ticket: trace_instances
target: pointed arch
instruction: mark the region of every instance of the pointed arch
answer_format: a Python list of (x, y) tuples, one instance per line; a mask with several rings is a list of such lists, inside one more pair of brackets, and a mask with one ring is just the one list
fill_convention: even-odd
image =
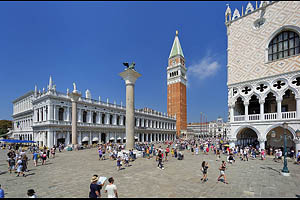
[(260, 137), (261, 139), (261, 134), (260, 133), (255, 127), (248, 125), (243, 125), (245, 126), (241, 126), (234, 132), (233, 137), (234, 138), (236, 138), (238, 133), (244, 129), (248, 128), (254, 131), (259, 139)]
[[(263, 137), (262, 139), (266, 140), (267, 138), (268, 133), (273, 129), (279, 127), (283, 128), (283, 125), (281, 124), (275, 124), (266, 129), (265, 133), (261, 136)], [(293, 136), (293, 140), (296, 136), (295, 131), (292, 127), (288, 126), (287, 128)]]
[(254, 9), (251, 3), (252, 2), (248, 2), (245, 13), (245, 15), (249, 13), (254, 11)]
[(235, 9), (234, 13), (233, 14), (232, 20), (236, 20), (235, 19), (240, 17), (240, 13), (239, 13), (238, 9)]
[(283, 89), (280, 95), (281, 95), (282, 98), (283, 96), (287, 90), (291, 90), (293, 93), (294, 91), (295, 97), (298, 96), (299, 96), (299, 94), (298, 90), (289, 85), (287, 87)]

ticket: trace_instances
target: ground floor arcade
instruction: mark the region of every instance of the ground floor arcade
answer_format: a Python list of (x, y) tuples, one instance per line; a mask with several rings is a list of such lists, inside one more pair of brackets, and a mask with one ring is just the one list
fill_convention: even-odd
[[(110, 130), (78, 130), (77, 133), (77, 138), (78, 144), (83, 144), (89, 145), (94, 144), (111, 142), (122, 143), (126, 143), (126, 136), (125, 132)], [(33, 135), (34, 141), (36, 141), (39, 146), (45, 146), (49, 147), (55, 145), (64, 144), (65, 146), (71, 144), (72, 140), (72, 134), (71, 130), (62, 130), (48, 129), (46, 130), (38, 130), (34, 131)], [(140, 142), (144, 142), (169, 141), (176, 139), (176, 132), (174, 131), (164, 132), (166, 131), (158, 132), (160, 131), (154, 132), (147, 131), (143, 132), (137, 132), (135, 135), (135, 141)]]
[(297, 152), (300, 148), (300, 125), (299, 121), (288, 121), (286, 130), (283, 126), (283, 122), (275, 121), (271, 123), (250, 123), (246, 124), (240, 123), (235, 123), (231, 124), (230, 145), (232, 147), (236, 145), (243, 146), (247, 146), (251, 145), (262, 149), (266, 149), (270, 148), (274, 149), (279, 148), (283, 148), (284, 144), (284, 133), (286, 133), (287, 148), (289, 152), (289, 150), (293, 149)]

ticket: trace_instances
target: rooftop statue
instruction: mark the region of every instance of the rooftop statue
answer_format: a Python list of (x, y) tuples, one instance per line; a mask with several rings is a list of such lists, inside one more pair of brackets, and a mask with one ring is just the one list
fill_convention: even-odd
[(135, 70), (134, 66), (135, 68), (135, 62), (132, 62), (130, 66), (128, 62), (126, 62), (122, 64), (128, 68), (125, 69), (131, 69)]
[(76, 89), (76, 85), (77, 84), (73, 83), (73, 89), (74, 87), (73, 91), (78, 91)]

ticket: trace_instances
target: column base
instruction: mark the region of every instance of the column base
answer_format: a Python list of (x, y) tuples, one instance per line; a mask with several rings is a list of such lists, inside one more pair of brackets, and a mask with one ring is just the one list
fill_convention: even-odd
[(280, 173), (284, 176), (290, 176), (290, 175), (289, 171), (288, 173), (286, 172), (282, 172)]

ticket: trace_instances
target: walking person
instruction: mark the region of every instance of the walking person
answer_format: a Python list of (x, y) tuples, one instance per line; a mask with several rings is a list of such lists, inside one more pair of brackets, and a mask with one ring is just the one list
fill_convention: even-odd
[(226, 181), (225, 171), (226, 167), (226, 162), (224, 161), (222, 161), (222, 163), (219, 169), (220, 171), (220, 175), (217, 180), (218, 181), (220, 181), (220, 178), (223, 177), (224, 179), (224, 183), (227, 184), (229, 183)]
[(122, 165), (121, 162), (121, 157), (119, 155), (117, 158), (117, 166), (118, 172), (120, 170)]
[(37, 166), (38, 159), (38, 155), (40, 155), (35, 151), (34, 151), (32, 159), (33, 159), (35, 167), (36, 166)]
[(108, 198), (118, 198), (117, 188), (115, 184), (114, 185), (114, 181), (113, 177), (110, 177), (108, 180), (109, 184), (107, 185), (105, 189), (105, 193), (109, 194), (108, 195)]
[(4, 198), (5, 197), (4, 192), (4, 191), (1, 187), (1, 183), (0, 185), (0, 198)]
[(55, 158), (55, 148), (53, 146), (51, 149), (51, 154), (52, 158)]
[(23, 164), (22, 166), (23, 163), (21, 159), (22, 158), (18, 158), (16, 165), (18, 175), (17, 173), (17, 176), (18, 178), (21, 173), (25, 178), (25, 175), (23, 171)]
[(208, 162), (204, 161), (202, 163), (202, 169), (201, 169), (203, 173), (203, 177), (200, 179), (204, 182), (206, 182), (208, 180), (207, 177), (207, 171), (209, 167), (208, 164)]
[(98, 152), (99, 156), (99, 160), (102, 160), (102, 151), (101, 147), (99, 147)]
[(90, 198), (100, 198), (101, 196), (101, 195), (100, 191), (102, 187), (97, 183), (98, 179), (98, 177), (97, 176), (93, 176), (91, 180), (90, 188), (89, 197)]
[(15, 163), (16, 165), (15, 160), (13, 157), (11, 157), (8, 159), (9, 169), (10, 175), (14, 169), (15, 171)]
[(43, 151), (42, 156), (42, 165), (46, 164), (47, 155), (45, 151)]
[(37, 197), (34, 190), (33, 189), (29, 189), (27, 192), (28, 198), (37, 198)]
[(158, 164), (157, 168), (164, 169), (162, 163), (162, 154), (160, 150), (159, 149), (157, 157), (158, 163)]

